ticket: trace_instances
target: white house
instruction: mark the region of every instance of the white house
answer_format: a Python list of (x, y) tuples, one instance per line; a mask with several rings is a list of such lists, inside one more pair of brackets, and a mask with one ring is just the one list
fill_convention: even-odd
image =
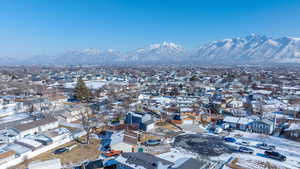
[(266, 119), (262, 119), (260, 120), (256, 120), (252, 122), (251, 121), (250, 127), (252, 132), (262, 133), (263, 134), (272, 134), (275, 129), (275, 125), (273, 121)]
[(250, 125), (254, 120), (250, 118), (244, 117), (239, 117), (229, 116), (225, 116), (224, 120), (222, 121), (226, 124), (229, 124), (230, 127), (241, 130), (246, 131), (246, 130), (250, 130)]
[(21, 138), (27, 135), (31, 135), (39, 132), (48, 131), (46, 130), (57, 128), (59, 125), (58, 121), (56, 118), (52, 117), (46, 117), (44, 118), (23, 123), (17, 125), (12, 128), (13, 129), (18, 133)]
[(23, 138), (18, 140), (14, 143), (17, 144), (19, 144), (20, 145), (28, 148), (32, 150), (35, 150), (42, 147), (42, 144), (39, 142), (31, 139)]
[(125, 152), (132, 152), (133, 148), (134, 150), (134, 145), (132, 145), (128, 143), (122, 141), (122, 142), (115, 143), (111, 145), (111, 149), (113, 150)]
[(228, 103), (228, 107), (233, 108), (239, 108), (243, 107), (243, 102), (238, 100), (233, 100)]
[(66, 138), (71, 136), (71, 132), (68, 129), (64, 128), (56, 128), (58, 129), (49, 130), (43, 133), (43, 134), (49, 138), (52, 138), (50, 139), (54, 142), (56, 142), (66, 139)]

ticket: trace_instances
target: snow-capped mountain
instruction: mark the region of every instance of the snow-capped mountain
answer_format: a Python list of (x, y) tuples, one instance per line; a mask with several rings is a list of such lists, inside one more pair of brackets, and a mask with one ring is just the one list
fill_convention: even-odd
[(120, 52), (109, 49), (110, 50), (102, 50), (91, 48), (88, 49), (71, 51), (66, 52), (62, 54), (56, 58), (56, 62), (62, 62), (65, 64), (95, 64), (108, 63), (113, 61), (121, 57), (121, 53)]
[(121, 58), (121, 54), (120, 52), (109, 49), (110, 50), (102, 50), (91, 48), (87, 48), (89, 49), (77, 50), (70, 50), (54, 56), (49, 56), (41, 55), (35, 56), (27, 60), (30, 60), (29, 64), (62, 64), (66, 65), (81, 64), (107, 64), (112, 63), (112, 62)]
[(285, 37), (276, 39), (262, 35), (252, 34), (245, 37), (240, 37), (214, 41), (203, 45), (197, 49), (189, 50), (184, 49), (182, 46), (171, 42), (165, 42), (158, 44), (152, 44), (146, 47), (126, 52), (121, 52), (110, 49), (108, 50), (102, 50), (91, 48), (80, 50), (70, 50), (54, 56), (40, 55), (20, 60), (9, 58), (2, 58), (0, 64), (47, 64), (112, 64), (116, 63), (120, 64), (125, 63), (179, 63), (184, 62), (195, 63), (199, 62), (210, 63), (300, 63), (300, 38)]
[(165, 60), (172, 61), (179, 61), (183, 60), (186, 55), (187, 51), (181, 46), (171, 42), (164, 42), (160, 44), (152, 44), (147, 47), (143, 48), (140, 48), (133, 51), (127, 53), (125, 57), (127, 61), (143, 61), (141, 62), (148, 61), (167, 61)]
[(205, 61), (215, 61), (223, 63), (228, 63), (243, 62), (241, 63), (266, 62), (300, 62), (300, 39), (298, 38), (282, 37), (284, 38), (274, 39), (266, 36), (254, 34), (252, 34), (243, 38), (238, 38), (226, 39), (218, 41), (214, 41), (200, 47), (197, 52), (192, 55), (192, 59), (199, 60), (197, 59), (202, 59)]
[(108, 50), (102, 50), (91, 48), (80, 50), (70, 50), (54, 56), (49, 56), (41, 55), (35, 56), (29, 59), (27, 59), (26, 63), (33, 64), (62, 64), (66, 65), (71, 64), (101, 64), (124, 63), (131, 63), (154, 62), (160, 62), (165, 61), (165, 63), (177, 61), (183, 61), (187, 53), (181, 46), (174, 43), (164, 42), (160, 44), (152, 44), (147, 47), (143, 48), (139, 48), (135, 50), (128, 52), (124, 53), (110, 49)]

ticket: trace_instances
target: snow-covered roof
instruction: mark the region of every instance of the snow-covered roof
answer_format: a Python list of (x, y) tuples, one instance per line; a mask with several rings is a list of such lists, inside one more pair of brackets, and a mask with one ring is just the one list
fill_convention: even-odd
[(253, 93), (260, 94), (264, 94), (268, 95), (272, 93), (272, 91), (266, 90), (253, 90)]
[(189, 112), (193, 111), (193, 109), (189, 107), (181, 107), (180, 110), (182, 112)]
[(16, 141), (18, 142), (26, 144), (36, 148), (41, 146), (42, 144), (41, 143), (30, 139), (24, 138), (21, 139)]
[(225, 116), (224, 120), (222, 121), (229, 123), (238, 123), (239, 119), (238, 117), (229, 116)]
[(16, 152), (17, 154), (21, 154), (25, 153), (29, 151), (33, 151), (32, 150), (24, 146), (22, 146), (18, 144), (9, 144), (6, 148), (10, 150), (12, 150)]
[(116, 132), (111, 135), (111, 145), (117, 144), (121, 142), (123, 142), (124, 134), (124, 132), (122, 131), (120, 132)]
[(159, 96), (155, 96), (157, 97), (153, 97), (152, 100), (154, 100), (162, 104), (165, 103), (169, 103), (173, 100), (167, 97)]
[(222, 121), (229, 123), (245, 124), (248, 124), (254, 121), (254, 120), (249, 118), (243, 117), (237, 117), (229, 116), (225, 116), (224, 120)]
[(300, 130), (300, 123), (293, 123), (289, 126), (290, 127), (284, 130), (286, 131), (299, 130)]
[(255, 120), (251, 119), (242, 117), (240, 118), (238, 123), (241, 124), (248, 124), (254, 121)]

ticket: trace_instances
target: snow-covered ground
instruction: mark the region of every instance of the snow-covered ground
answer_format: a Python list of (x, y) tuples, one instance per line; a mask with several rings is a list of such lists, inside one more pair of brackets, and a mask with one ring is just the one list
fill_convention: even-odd
[[(85, 81), (87, 87), (91, 88), (92, 89), (96, 89), (100, 88), (108, 82), (106, 81)], [(75, 88), (75, 87), (77, 83), (75, 82), (71, 82), (73, 83), (65, 83), (65, 87), (68, 88)]]
[(197, 156), (197, 155), (179, 148), (171, 148), (170, 152), (165, 153), (157, 155), (159, 157), (172, 162), (175, 162), (180, 159), (189, 158), (196, 158)]
[[(110, 81), (98, 80), (95, 80), (91, 81), (85, 81), (86, 86), (91, 89), (98, 89), (105, 85), (106, 84), (112, 83), (117, 84), (123, 85), (127, 83), (125, 82)], [(64, 84), (65, 88), (75, 88), (75, 87), (77, 83), (78, 82), (73, 82), (69, 83), (66, 83)]]
[[(248, 142), (250, 144), (246, 147), (253, 149), (255, 153), (250, 154), (235, 152), (231, 154), (223, 154), (219, 156), (213, 157), (209, 157), (209, 159), (214, 160), (219, 160), (223, 161), (228, 162), (233, 159), (237, 158), (239, 159), (237, 163), (242, 166), (246, 169), (264, 169), (263, 165), (275, 166), (279, 169), (300, 169), (300, 142), (293, 141), (283, 138), (271, 136), (264, 135), (256, 133), (245, 132), (236, 130), (227, 135), (230, 137), (234, 137), (238, 143), (244, 142)], [(170, 152), (159, 155), (159, 157), (166, 159), (173, 162), (182, 158), (188, 158), (192, 157), (196, 159), (197, 155), (182, 149), (176, 148), (172, 148)], [(269, 145), (272, 145), (276, 147), (275, 151), (279, 152), (287, 157), (286, 161), (283, 162), (268, 158), (264, 156), (265, 150), (260, 149), (256, 148), (256, 144), (260, 144), (261, 143), (265, 143)], [(242, 146), (235, 143), (226, 143), (237, 147)], [(189, 131), (182, 134), (182, 135), (196, 133)], [(229, 169), (229, 167), (225, 165), (223, 168), (225, 169)], [(212, 133), (208, 133), (206, 134), (217, 135)], [(201, 128), (205, 131), (205, 127)]]
[[(245, 168), (251, 168), (258, 169), (262, 168), (259, 166), (255, 166), (255, 161), (258, 162), (269, 162), (269, 163), (274, 165), (279, 168), (286, 168), (295, 169), (300, 168), (300, 143), (282, 138), (270, 136), (262, 136), (261, 134), (244, 132), (240, 131), (235, 131), (230, 134), (230, 136), (236, 138), (237, 142), (241, 142), (244, 141), (249, 142), (249, 146), (246, 146), (254, 150), (253, 154), (238, 153), (228, 154), (224, 154), (218, 157), (215, 157), (215, 159), (224, 160), (226, 161), (231, 158), (234, 157), (241, 159), (240, 162), (242, 166), (243, 164)], [(287, 160), (283, 162), (264, 157), (263, 155), (265, 150), (259, 149), (255, 147), (256, 144), (263, 143), (263, 142), (270, 145), (274, 145), (276, 148), (275, 152), (276, 151), (286, 156)], [(240, 146), (234, 143), (229, 143), (238, 146)], [(241, 135), (241, 137), (236, 137), (237, 135)], [(251, 165), (251, 167), (250, 167), (246, 165)]]

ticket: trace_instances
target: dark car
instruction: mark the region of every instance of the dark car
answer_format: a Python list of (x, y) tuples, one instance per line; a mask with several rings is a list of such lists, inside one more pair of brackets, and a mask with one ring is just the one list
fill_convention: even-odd
[(64, 147), (62, 148), (57, 149), (52, 153), (57, 154), (61, 154), (65, 152), (69, 151), (68, 148)]
[(254, 151), (254, 150), (247, 147), (242, 146), (238, 148), (240, 149), (239, 150), (240, 152), (252, 154)]
[(143, 143), (147, 146), (155, 146), (160, 144), (162, 142), (158, 139), (150, 139), (145, 142)]
[(269, 151), (275, 150), (275, 146), (269, 145), (265, 143), (261, 143), (263, 144), (257, 144), (256, 147), (264, 150), (271, 150)]
[(286, 156), (283, 155), (278, 152), (272, 151), (265, 151), (264, 153), (267, 157), (281, 161), (285, 161), (286, 160)]
[(226, 131), (231, 132), (233, 131), (233, 128), (230, 128), (230, 127), (226, 129)]
[(236, 139), (231, 137), (225, 137), (224, 139), (225, 141), (235, 143), (236, 141)]

